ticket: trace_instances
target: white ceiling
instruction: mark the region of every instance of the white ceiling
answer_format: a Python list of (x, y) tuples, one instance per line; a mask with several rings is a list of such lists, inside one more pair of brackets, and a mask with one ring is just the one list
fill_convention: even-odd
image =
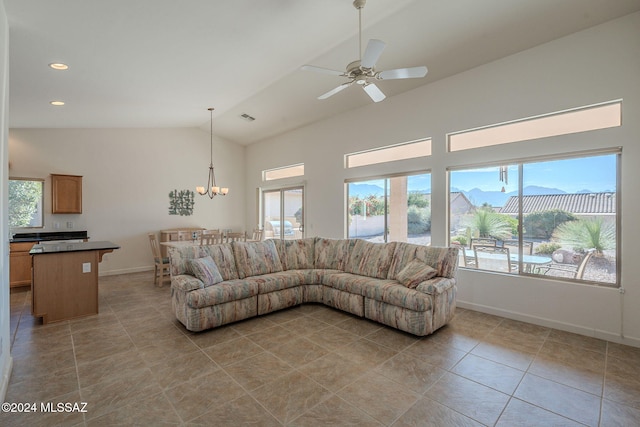
[[(202, 127), (209, 129), (209, 107), (214, 107), (214, 134), (246, 145), (372, 102), (365, 93), (355, 85), (322, 102), (315, 98), (347, 80), (343, 78), (299, 70), (304, 63), (339, 70), (358, 58), (358, 13), (349, 0), (4, 0), (10, 27), (10, 128)], [(427, 77), (420, 79), (383, 81), (376, 84), (388, 97), (577, 31), (640, 10), (640, 0), (369, 0), (362, 13), (364, 46), (369, 38), (378, 38), (388, 43), (376, 67), (380, 70), (425, 65), (430, 69)], [(62, 61), (71, 67), (66, 71), (53, 71), (46, 65)], [(65, 100), (64, 107), (49, 106), (49, 100)], [(243, 112), (257, 118), (252, 123), (239, 118)]]

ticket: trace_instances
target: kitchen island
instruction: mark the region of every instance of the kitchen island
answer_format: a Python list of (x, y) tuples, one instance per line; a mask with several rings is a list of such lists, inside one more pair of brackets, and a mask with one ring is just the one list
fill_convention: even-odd
[(70, 243), (64, 242), (35, 244), (29, 253), (32, 257), (32, 316), (42, 317), (44, 324), (97, 314), (98, 310), (98, 265), (105, 253), (109, 253), (120, 247), (108, 241)]

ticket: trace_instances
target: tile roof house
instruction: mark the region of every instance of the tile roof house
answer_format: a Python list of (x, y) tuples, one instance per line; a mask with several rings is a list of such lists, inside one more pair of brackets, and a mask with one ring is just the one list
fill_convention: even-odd
[[(578, 216), (593, 215), (615, 215), (616, 211), (616, 194), (611, 192), (602, 192), (598, 193), (584, 193), (562, 194), (538, 195), (526, 195), (522, 197), (522, 206), (523, 214), (558, 209), (573, 213)], [(518, 211), (518, 196), (511, 196), (499, 212), (504, 214), (517, 215)]]

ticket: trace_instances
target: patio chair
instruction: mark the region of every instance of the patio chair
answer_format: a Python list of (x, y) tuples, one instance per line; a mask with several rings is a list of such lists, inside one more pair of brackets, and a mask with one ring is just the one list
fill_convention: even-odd
[(505, 271), (511, 273), (513, 268), (510, 258), (510, 252), (508, 248), (486, 245), (477, 245), (473, 247), (475, 262), (477, 268), (482, 268), (482, 264), (492, 268), (483, 268), (485, 269), (495, 271)]
[(497, 246), (497, 239), (489, 238), (471, 238), (470, 241), (470, 248), (473, 249), (476, 245), (489, 246)]
[(593, 248), (588, 250), (581, 261), (578, 265), (564, 264), (551, 264), (545, 267), (546, 271), (544, 273), (545, 275), (551, 271), (555, 271), (568, 273), (573, 279), (582, 279), (584, 275), (587, 265), (590, 259), (596, 252), (595, 248)]

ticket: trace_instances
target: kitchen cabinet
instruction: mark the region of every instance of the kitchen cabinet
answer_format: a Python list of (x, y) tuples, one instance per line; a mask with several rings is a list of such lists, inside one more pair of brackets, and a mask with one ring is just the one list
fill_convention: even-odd
[(18, 243), (10, 243), (10, 287), (28, 286), (31, 285), (31, 256), (29, 252), (32, 248), (35, 242), (20, 242)]
[(82, 214), (82, 176), (51, 174), (52, 200), (52, 214)]

